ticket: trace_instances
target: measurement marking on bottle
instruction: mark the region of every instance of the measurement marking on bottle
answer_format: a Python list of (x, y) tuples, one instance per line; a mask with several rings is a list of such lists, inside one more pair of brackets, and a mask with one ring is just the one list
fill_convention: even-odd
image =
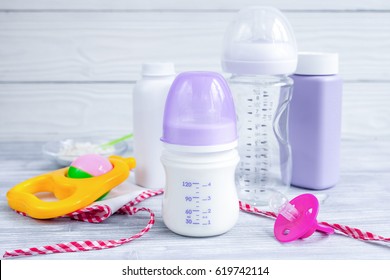
[[(207, 192), (213, 188), (212, 182), (199, 182), (183, 181), (182, 186), (191, 193), (184, 197), (187, 204), (188, 202), (188, 207), (185, 211), (184, 221), (188, 226), (193, 225), (202, 226), (206, 226), (211, 225), (210, 214), (213, 210), (210, 208), (205, 208), (208, 203), (212, 201), (212, 196)], [(201, 193), (201, 186), (203, 190)], [(206, 196), (202, 193), (205, 192)]]

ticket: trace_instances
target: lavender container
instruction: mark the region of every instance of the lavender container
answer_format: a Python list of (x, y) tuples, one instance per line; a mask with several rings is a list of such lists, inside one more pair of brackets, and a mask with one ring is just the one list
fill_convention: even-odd
[(294, 81), (294, 87), (292, 100), (290, 104), (289, 126), (289, 134), (292, 152), (292, 185), (303, 188), (319, 190), (333, 187), (339, 181), (340, 160), (341, 117), (342, 107), (342, 81), (338, 73), (338, 55), (333, 53), (299, 53), (298, 58), (298, 66), (296, 71), (292, 78)]

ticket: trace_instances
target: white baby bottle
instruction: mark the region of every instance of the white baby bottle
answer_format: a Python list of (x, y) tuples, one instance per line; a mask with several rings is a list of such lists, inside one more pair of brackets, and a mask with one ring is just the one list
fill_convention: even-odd
[(292, 169), (291, 152), (288, 137), (288, 110), (292, 92), (293, 80), (287, 76), (296, 70), (297, 60), (297, 50), (293, 31), (288, 21), (279, 10), (269, 7), (249, 7), (241, 10), (238, 14), (236, 20), (231, 23), (226, 32), (222, 60), (222, 67), (225, 72), (232, 74), (228, 81), (234, 98), (237, 112), (238, 124), (240, 162), (236, 171), (236, 178), (238, 189), (238, 195), (241, 200), (256, 206), (267, 205), (271, 195), (275, 192), (285, 193), (290, 186)]
[(170, 88), (165, 107), (163, 125), (163, 135), (161, 139), (165, 145), (161, 158), (166, 174), (166, 183), (162, 209), (162, 215), (165, 225), (174, 232), (181, 235), (198, 237), (219, 235), (228, 231), (234, 226), (238, 218), (239, 206), (235, 183), (234, 174), (239, 158), (236, 148), (237, 144), (236, 117), (233, 99), (227, 83), (220, 74), (212, 72), (186, 72), (178, 75)]

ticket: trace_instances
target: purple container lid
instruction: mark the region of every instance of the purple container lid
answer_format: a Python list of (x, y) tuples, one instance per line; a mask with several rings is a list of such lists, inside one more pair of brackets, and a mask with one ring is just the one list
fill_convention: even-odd
[(163, 135), (161, 139), (164, 143), (189, 146), (211, 146), (231, 143), (237, 140), (236, 114), (232, 95), (227, 83), (223, 76), (214, 72), (183, 72), (176, 77), (169, 91), (165, 106), (163, 125)]

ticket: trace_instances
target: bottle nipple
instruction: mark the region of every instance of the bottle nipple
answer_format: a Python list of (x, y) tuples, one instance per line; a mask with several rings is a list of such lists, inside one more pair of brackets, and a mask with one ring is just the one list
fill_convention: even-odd
[(288, 242), (309, 237), (316, 231), (319, 231), (326, 234), (333, 234), (334, 230), (333, 228), (319, 224), (316, 219), (319, 211), (319, 203), (317, 198), (311, 194), (302, 194), (289, 201), (283, 194), (274, 192), (276, 193), (271, 196), (269, 203), (270, 208), (276, 213), (278, 214), (274, 226), (274, 234), (277, 240), (281, 242)]

